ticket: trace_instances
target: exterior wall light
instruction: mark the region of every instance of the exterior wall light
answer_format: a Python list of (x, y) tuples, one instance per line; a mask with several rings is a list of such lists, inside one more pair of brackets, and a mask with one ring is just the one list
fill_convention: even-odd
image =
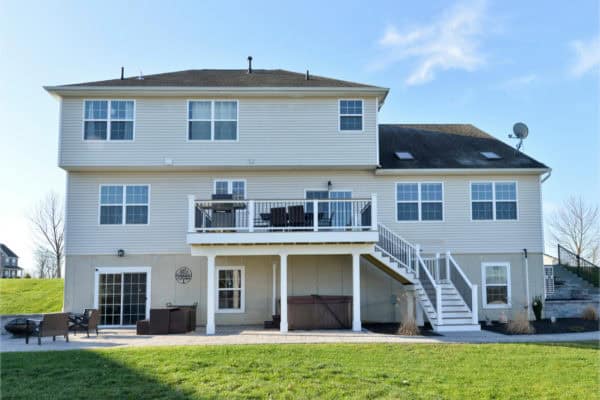
[(120, 257), (124, 257), (125, 255), (125, 251), (123, 249), (119, 249), (117, 252), (117, 256)]

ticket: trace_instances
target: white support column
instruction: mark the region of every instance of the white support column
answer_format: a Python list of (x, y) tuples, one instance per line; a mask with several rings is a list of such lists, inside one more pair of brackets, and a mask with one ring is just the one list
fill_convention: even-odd
[(280, 309), (281, 313), (280, 318), (280, 333), (288, 333), (288, 319), (287, 286), (287, 254), (280, 254)]
[(195, 196), (193, 195), (188, 195), (188, 232), (195, 232)]
[(353, 308), (352, 306), (353, 313), (352, 330), (356, 332), (362, 331), (361, 318), (361, 305), (360, 292), (361, 288), (360, 273), (360, 253), (352, 253), (352, 266), (353, 276), (352, 280), (353, 288)]
[(206, 335), (215, 335), (215, 299), (216, 295), (215, 290), (215, 255), (208, 255), (207, 258), (207, 292), (206, 315)]
[(273, 261), (272, 268), (272, 315), (276, 315), (276, 303), (277, 287), (276, 289), (277, 283), (277, 278), (276, 280), (277, 274), (277, 269), (276, 271), (277, 264)]

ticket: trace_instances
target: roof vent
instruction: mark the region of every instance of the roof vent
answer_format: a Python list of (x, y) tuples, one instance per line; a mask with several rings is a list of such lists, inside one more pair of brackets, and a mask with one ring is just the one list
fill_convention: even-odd
[(310, 80), (310, 77), (309, 70), (306, 70), (306, 74), (305, 78), (306, 80)]
[(395, 152), (395, 156), (400, 160), (414, 160), (414, 156), (409, 152), (405, 151), (401, 151), (399, 152)]
[(121, 75), (120, 80), (124, 80), (124, 68), (122, 65), (121, 70)]
[(252, 72), (252, 61), (253, 57), (252, 56), (248, 56), (248, 70), (248, 74), (251, 74)]
[(489, 151), (484, 151), (479, 153), (485, 158), (489, 160), (497, 160), (503, 158), (497, 154), (497, 153)]

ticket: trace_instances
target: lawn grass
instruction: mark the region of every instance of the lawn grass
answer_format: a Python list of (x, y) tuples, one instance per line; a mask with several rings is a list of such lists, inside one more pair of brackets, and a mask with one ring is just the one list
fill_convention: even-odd
[(64, 279), (0, 279), (0, 314), (43, 313), (60, 311), (62, 309), (63, 301)]
[(4, 400), (21, 398), (44, 399), (122, 399), (289, 398), (310, 399), (315, 398), (338, 399), (402, 398), (419, 399), (582, 399), (591, 400), (599, 398), (600, 349), (597, 342), (550, 344), (420, 344), (408, 345), (386, 344), (193, 346), (64, 351), (60, 352), (2, 353), (1, 396)]

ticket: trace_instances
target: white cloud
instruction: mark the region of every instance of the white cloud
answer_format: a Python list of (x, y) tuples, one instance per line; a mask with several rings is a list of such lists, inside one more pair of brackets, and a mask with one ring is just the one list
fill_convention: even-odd
[(600, 35), (587, 41), (578, 40), (571, 43), (571, 49), (575, 52), (576, 58), (575, 63), (571, 65), (570, 74), (576, 77), (580, 77), (593, 70), (597, 72), (600, 65)]
[(390, 25), (378, 41), (379, 45), (386, 50), (385, 56), (370, 66), (375, 69), (382, 69), (403, 60), (414, 60), (415, 64), (405, 82), (409, 85), (423, 84), (434, 79), (438, 71), (454, 69), (473, 71), (485, 64), (485, 59), (480, 50), (480, 43), (484, 33), (483, 27), (485, 18), (486, 5), (484, 0), (476, 0), (468, 3), (460, 3), (448, 10), (432, 22), (415, 27), (407, 31), (400, 32), (396, 26)]

